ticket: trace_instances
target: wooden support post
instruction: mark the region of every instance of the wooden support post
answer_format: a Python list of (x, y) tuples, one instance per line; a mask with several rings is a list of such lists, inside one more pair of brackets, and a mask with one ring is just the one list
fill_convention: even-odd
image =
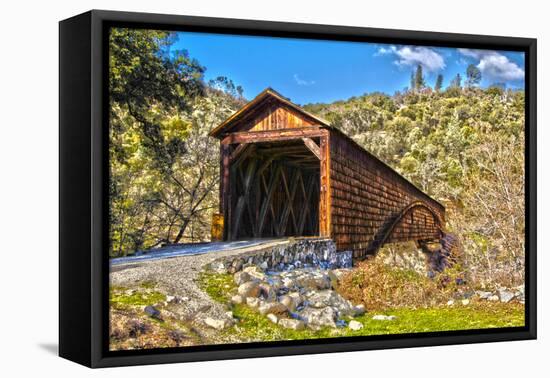
[(223, 214), (224, 220), (223, 225), (224, 223), (223, 239), (228, 241), (229, 235), (228, 230), (231, 222), (230, 219), (231, 214), (230, 207), (230, 163), (229, 152), (230, 146), (221, 144), (221, 155), (220, 194), (219, 203), (220, 209), (220, 213)]
[(320, 139), (320, 185), (319, 218), (319, 235), (325, 237), (331, 237), (331, 227), (330, 182), (330, 145), (329, 132), (325, 130), (325, 134)]

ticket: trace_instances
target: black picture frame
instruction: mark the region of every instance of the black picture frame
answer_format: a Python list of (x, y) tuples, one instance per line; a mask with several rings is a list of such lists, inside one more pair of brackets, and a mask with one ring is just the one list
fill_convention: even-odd
[[(536, 80), (537, 65), (536, 39), (398, 30), (215, 18), (93, 10), (60, 22), (59, 27), (59, 171), (59, 213), (59, 356), (90, 367), (102, 367), (290, 355), (489, 342), (535, 339), (537, 334), (536, 299)], [(106, 30), (112, 26), (266, 36), (455, 47), (482, 48), (525, 52), (526, 134), (525, 169), (526, 248), (525, 327), (380, 336), (243, 344), (112, 352), (108, 351), (108, 271), (108, 208), (107, 195), (108, 169), (107, 143), (108, 117), (106, 72), (107, 58)]]

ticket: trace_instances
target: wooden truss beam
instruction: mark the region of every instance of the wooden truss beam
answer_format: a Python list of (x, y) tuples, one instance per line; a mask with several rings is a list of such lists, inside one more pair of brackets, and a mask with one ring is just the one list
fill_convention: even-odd
[(224, 144), (258, 143), (278, 141), (293, 140), (304, 138), (317, 138), (328, 134), (328, 130), (317, 127), (307, 127), (305, 128), (301, 128), (278, 130), (274, 130), (250, 132), (235, 132), (225, 137), (220, 143)]
[(302, 138), (303, 141), (306, 147), (320, 160), (321, 158), (321, 154), (319, 146), (310, 138)]

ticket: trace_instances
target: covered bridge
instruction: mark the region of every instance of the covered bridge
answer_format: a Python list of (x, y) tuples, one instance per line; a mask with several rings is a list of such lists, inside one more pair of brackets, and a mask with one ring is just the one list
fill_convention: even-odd
[(374, 253), (385, 243), (408, 241), (423, 243), (437, 241), (443, 236), (445, 208), (347, 136), (324, 120), (302, 109), (269, 87), (212, 131), (210, 135), (219, 139), (221, 144), (220, 212), (224, 218), (223, 240), (294, 236), (319, 236), (333, 238), (338, 250), (352, 250), (354, 258), (361, 258)]

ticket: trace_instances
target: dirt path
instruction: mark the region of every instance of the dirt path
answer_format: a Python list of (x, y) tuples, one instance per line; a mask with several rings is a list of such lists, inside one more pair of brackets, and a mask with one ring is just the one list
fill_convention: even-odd
[[(122, 287), (130, 289), (139, 288), (146, 284), (154, 284), (154, 289), (166, 295), (176, 296), (181, 299), (177, 305), (170, 306), (170, 310), (178, 319), (204, 327), (205, 318), (222, 319), (227, 317), (227, 310), (223, 305), (212, 300), (209, 295), (200, 289), (197, 284), (197, 280), (204, 266), (221, 257), (243, 254), (255, 250), (288, 244), (288, 239), (248, 243), (244, 246), (225, 246), (225, 250), (208, 250), (209, 253), (178, 255), (181, 251), (176, 251), (171, 255), (164, 252), (161, 258), (159, 255), (146, 259), (138, 257), (121, 260), (111, 265), (110, 278), (110, 287)], [(215, 331), (206, 329), (207, 333)]]

